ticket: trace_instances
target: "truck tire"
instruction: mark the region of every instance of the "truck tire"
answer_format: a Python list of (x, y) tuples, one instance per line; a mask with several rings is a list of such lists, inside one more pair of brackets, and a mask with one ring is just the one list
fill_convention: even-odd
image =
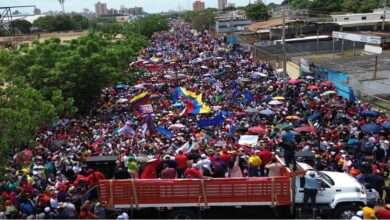
[(174, 209), (170, 214), (169, 212), (168, 219), (188, 219), (186, 220), (193, 219), (197, 219), (199, 218), (197, 214), (194, 210), (190, 209)]
[(338, 219), (351, 219), (356, 213), (359, 209), (356, 205), (350, 204), (342, 204), (335, 208), (333, 215), (333, 218)]

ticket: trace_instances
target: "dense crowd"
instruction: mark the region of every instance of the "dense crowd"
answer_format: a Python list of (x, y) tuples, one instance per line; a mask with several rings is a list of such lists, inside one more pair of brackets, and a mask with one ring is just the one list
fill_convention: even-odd
[[(275, 69), (267, 62), (260, 61), (239, 45), (226, 43), (224, 39), (214, 38), (206, 34), (194, 35), (187, 24), (173, 21), (171, 31), (157, 33), (153, 36), (149, 47), (140, 52), (139, 60), (130, 64), (145, 70), (144, 76), (134, 85), (120, 84), (104, 90), (97, 104), (93, 106), (88, 115), (73, 119), (64, 118), (58, 124), (40, 129), (36, 135), (37, 146), (26, 146), (16, 149), (0, 187), (1, 197), (0, 218), (58, 218), (62, 219), (81, 218), (107, 218), (106, 205), (96, 202), (96, 186), (99, 180), (108, 178), (107, 174), (86, 167), (86, 159), (91, 156), (117, 156), (116, 167), (112, 172), (115, 179), (138, 178), (208, 178), (280, 176), (283, 165), (276, 160), (275, 155), (283, 153), (284, 162), (292, 169), (296, 168), (295, 154), (302, 151), (313, 152), (314, 167), (318, 170), (331, 170), (349, 173), (379, 194), (376, 199), (390, 204), (390, 193), (383, 197), (383, 191), (390, 192), (384, 185), (384, 177), (389, 156), (389, 124), (384, 113), (372, 109), (370, 104), (340, 97), (331, 82), (318, 80), (310, 72), (298, 79), (290, 79), (284, 91), (283, 74)], [(257, 136), (255, 143), (244, 143), (239, 140), (245, 135)], [(126, 213), (119, 213), (118, 218), (127, 219)]]

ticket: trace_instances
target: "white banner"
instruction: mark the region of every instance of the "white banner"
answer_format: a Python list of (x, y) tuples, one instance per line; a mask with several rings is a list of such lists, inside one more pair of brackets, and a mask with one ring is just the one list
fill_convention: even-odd
[(368, 35), (355, 34), (342, 32), (333, 31), (332, 36), (334, 38), (348, 40), (352, 41), (368, 43), (373, 44), (381, 44), (381, 40), (382, 41), (381, 37)]

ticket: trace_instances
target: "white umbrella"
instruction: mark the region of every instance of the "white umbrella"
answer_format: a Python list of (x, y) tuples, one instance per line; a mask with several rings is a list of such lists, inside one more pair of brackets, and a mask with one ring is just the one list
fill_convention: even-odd
[(327, 91), (321, 94), (321, 96), (324, 96), (332, 94), (336, 94), (337, 92), (333, 90), (328, 90), (330, 91)]
[(117, 100), (117, 103), (124, 103), (130, 101), (126, 98), (121, 98)]
[(272, 100), (274, 101), (271, 101), (267, 104), (272, 105), (279, 105), (283, 103), (284, 102), (281, 102), (277, 100)]
[(164, 75), (164, 78), (169, 79), (173, 79), (174, 77), (170, 75)]
[(169, 129), (180, 129), (185, 128), (185, 125), (181, 124), (174, 124), (170, 126), (169, 125)]

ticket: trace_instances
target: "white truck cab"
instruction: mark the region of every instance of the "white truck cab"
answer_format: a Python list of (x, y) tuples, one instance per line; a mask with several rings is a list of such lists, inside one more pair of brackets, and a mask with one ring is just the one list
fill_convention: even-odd
[[(353, 177), (347, 173), (324, 171), (318, 172), (320, 179), (320, 188), (317, 195), (316, 200), (317, 205), (321, 206), (321, 210), (324, 210), (324, 208), (328, 208), (334, 218), (351, 218), (356, 212), (360, 208), (358, 207), (366, 204), (366, 198), (365, 187), (361, 184)], [(304, 183), (305, 179), (302, 175), (300, 176), (296, 176), (295, 183), (296, 188), (295, 189), (295, 204), (303, 204), (304, 190)], [(310, 165), (299, 163), (298, 164), (301, 168), (310, 169)]]

